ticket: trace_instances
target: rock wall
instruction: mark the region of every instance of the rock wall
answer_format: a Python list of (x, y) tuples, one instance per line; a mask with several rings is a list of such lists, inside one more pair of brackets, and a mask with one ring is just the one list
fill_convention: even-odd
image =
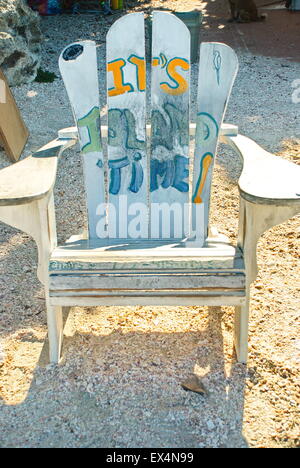
[(40, 21), (38, 14), (32, 11), (27, 5), (24, 0), (0, 0), (0, 67), (6, 76), (10, 85), (12, 86), (30, 82), (34, 80), (39, 65), (40, 53), (41, 32), (39, 27)]

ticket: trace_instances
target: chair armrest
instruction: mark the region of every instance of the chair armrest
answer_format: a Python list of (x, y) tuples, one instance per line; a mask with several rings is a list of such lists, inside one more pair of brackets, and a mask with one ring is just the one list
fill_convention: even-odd
[(266, 204), (283, 205), (290, 206), (300, 204), (300, 166), (267, 152), (251, 139), (241, 135), (225, 137), (226, 142), (238, 153), (243, 162), (243, 169), (238, 183), (241, 197), (248, 201), (258, 204)]
[(33, 201), (42, 199), (51, 191), (55, 183), (57, 166), (57, 159), (64, 150), (75, 144), (76, 139), (56, 139), (43, 147), (31, 156), (12, 165), (5, 168), (0, 171), (0, 206), (22, 205)]
[(291, 218), (300, 212), (300, 166), (264, 151), (260, 146), (250, 139), (241, 135), (225, 137), (225, 142), (231, 146), (239, 155), (243, 162), (243, 169), (239, 181), (240, 199), (240, 211), (238, 244), (243, 250), (248, 285), (255, 280), (258, 271), (256, 255), (257, 243), (260, 236), (269, 229)]

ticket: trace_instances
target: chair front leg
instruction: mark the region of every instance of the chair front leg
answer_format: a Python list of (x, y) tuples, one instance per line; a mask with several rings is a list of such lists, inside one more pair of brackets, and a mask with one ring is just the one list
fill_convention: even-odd
[(49, 287), (49, 260), (51, 253), (57, 244), (57, 240), (55, 216), (55, 211), (53, 193), (47, 203), (42, 199), (39, 203), (39, 207), (40, 225), (45, 227), (41, 230), (39, 242), (39, 263), (38, 274), (45, 287), (45, 294), (47, 314), (48, 335), (49, 343), (49, 357), (50, 363), (58, 364), (60, 360), (63, 337), (63, 308), (60, 306), (54, 306), (50, 304)]
[(257, 261), (257, 244), (260, 237), (264, 232), (278, 224), (282, 223), (297, 214), (300, 210), (299, 204), (286, 204), (282, 203), (266, 205), (262, 204), (254, 204), (240, 197), (240, 214), (239, 225), (238, 244), (243, 251), (246, 275), (246, 288), (245, 301), (243, 305), (235, 308), (235, 330), (234, 334), (235, 340), (235, 345), (238, 361), (243, 363), (247, 363), (248, 347), (248, 336), (250, 297), (250, 284), (255, 281), (258, 272)]
[(250, 303), (250, 299), (249, 288), (246, 288), (246, 295), (244, 304), (240, 306), (235, 307), (234, 332), (234, 344), (237, 358), (238, 362), (245, 364), (247, 363), (248, 353), (248, 337), (249, 321)]
[(35, 200), (29, 203), (3, 206), (0, 206), (0, 220), (8, 225), (24, 232), (32, 237), (36, 242), (38, 250), (38, 268), (37, 275), (42, 284), (47, 285), (48, 277), (48, 263), (51, 252), (55, 247), (57, 243), (55, 223), (55, 216), (53, 194), (51, 193), (40, 200)]
[(50, 353), (50, 362), (58, 363), (60, 356), (62, 341), (63, 330), (62, 311), (62, 307), (50, 306), (49, 289), (49, 276), (48, 271), (49, 259), (52, 251), (57, 244), (54, 203), (52, 191), (47, 197), (26, 204), (9, 206), (0, 206), (0, 220), (11, 226), (24, 232), (34, 238), (38, 248), (38, 267), (37, 274), (39, 279), (45, 288), (45, 292)]

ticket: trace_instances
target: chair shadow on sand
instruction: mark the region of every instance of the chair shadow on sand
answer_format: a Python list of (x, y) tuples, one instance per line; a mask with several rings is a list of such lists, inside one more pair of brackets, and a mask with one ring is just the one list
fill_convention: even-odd
[[(31, 310), (38, 313), (30, 329), (30, 319), (25, 322), (16, 316), (12, 331), (14, 335), (21, 330), (23, 339), (18, 338), (10, 351), (10, 359), (5, 368), (7, 373), (24, 372), (27, 376), (27, 388), (17, 403), (6, 398), (2, 398), (0, 420), (3, 429), (0, 439), (1, 446), (66, 447), (170, 447), (175, 448), (220, 447), (247, 447), (243, 435), (243, 413), (246, 366), (237, 363), (229, 337), (232, 333), (231, 308), (212, 307), (208, 309), (203, 307), (150, 307), (120, 308), (114, 313), (114, 307), (71, 309), (68, 320), (65, 310), (66, 326), (62, 361), (59, 366), (49, 365), (48, 356), (48, 339), (42, 340), (35, 329), (46, 329), (39, 283), (35, 281), (34, 260), (33, 255), (33, 269), (25, 275), (31, 286)], [(17, 244), (1, 261), (4, 271), (17, 269), (12, 260), (19, 248), (29, 254), (24, 259), (25, 266), (33, 252), (34, 244), (25, 239), (26, 246)], [(194, 373), (199, 376), (207, 389), (207, 396), (184, 391), (180, 384)], [(22, 353), (14, 363), (14, 351), (18, 352), (18, 346), (26, 346), (28, 364), (22, 361)], [(179, 312), (181, 321), (185, 315), (183, 331), (178, 331), (176, 316)], [(12, 288), (18, 288), (18, 275), (11, 274)], [(110, 320), (114, 322), (104, 333), (94, 331), (103, 327)], [(169, 323), (164, 332), (159, 331), (167, 313)], [(84, 319), (83, 328), (75, 330), (79, 315)], [(152, 321), (156, 318), (155, 325), (147, 326), (147, 322)]]

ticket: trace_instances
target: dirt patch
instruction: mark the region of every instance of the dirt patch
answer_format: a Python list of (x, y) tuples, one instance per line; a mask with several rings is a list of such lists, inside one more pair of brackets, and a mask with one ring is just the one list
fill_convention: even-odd
[(197, 10), (202, 12), (204, 16), (203, 27), (201, 33), (201, 41), (214, 41), (223, 42), (235, 48), (241, 48), (248, 51), (254, 55), (259, 55), (282, 58), (287, 58), (291, 60), (300, 61), (300, 52), (299, 48), (300, 36), (300, 12), (287, 10), (284, 6), (284, 1), (275, 3), (267, 0), (256, 0), (259, 11), (267, 15), (267, 19), (263, 22), (239, 23), (229, 23), (228, 20), (230, 18), (228, 0), (208, 1), (197, 0), (193, 1), (187, 0), (180, 0), (176, 1), (168, 0), (149, 1), (146, 0), (137, 2), (128, 0), (128, 4), (146, 11), (150, 12), (154, 9), (165, 9), (171, 11), (190, 11)]

